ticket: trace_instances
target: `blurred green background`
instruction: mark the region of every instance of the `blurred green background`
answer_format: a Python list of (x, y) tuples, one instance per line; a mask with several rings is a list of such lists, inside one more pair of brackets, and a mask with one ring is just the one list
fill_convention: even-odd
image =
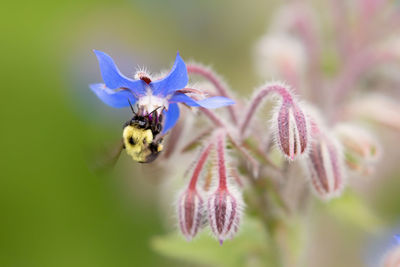
[[(150, 247), (150, 238), (167, 232), (163, 216), (158, 207), (159, 198), (156, 179), (142, 175), (149, 167), (136, 164), (124, 157), (118, 164), (124, 166), (108, 174), (100, 175), (94, 173), (91, 168), (92, 151), (118, 139), (121, 133), (121, 125), (129, 116), (129, 111), (114, 110), (102, 104), (88, 89), (88, 84), (102, 81), (93, 49), (99, 49), (112, 55), (124, 74), (133, 74), (137, 65), (146, 66), (155, 72), (169, 68), (178, 49), (185, 60), (193, 59), (212, 66), (223, 75), (239, 94), (247, 94), (262, 81), (254, 75), (252, 52), (254, 42), (263, 34), (276, 1), (251, 0), (247, 1), (165, 1), (149, 0), (127, 1), (76, 1), (10, 1), (2, 3), (0, 43), (1, 49), (1, 105), (0, 212), (0, 266), (159, 266), (173, 263), (153, 252)], [(392, 188), (391, 193), (377, 193), (378, 201), (370, 204), (391, 223), (397, 220), (400, 212), (398, 191), (393, 188), (399, 188), (399, 179), (392, 179), (378, 192), (385, 192), (383, 188)]]

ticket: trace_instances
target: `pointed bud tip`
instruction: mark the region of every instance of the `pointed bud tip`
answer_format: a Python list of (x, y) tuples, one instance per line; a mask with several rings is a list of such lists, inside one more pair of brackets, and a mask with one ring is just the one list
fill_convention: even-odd
[(281, 105), (276, 108), (274, 112), (272, 127), (273, 127), (274, 137), (275, 142), (278, 146), (281, 152), (289, 161), (293, 161), (304, 155), (308, 154), (310, 139), (310, 131), (309, 120), (302, 108), (297, 102), (290, 103), (282, 101)]
[(314, 136), (310, 153), (307, 159), (308, 169), (311, 183), (314, 193), (323, 200), (329, 200), (336, 197), (339, 197), (342, 193), (345, 186), (346, 178), (343, 167), (344, 161), (340, 145), (333, 137), (325, 134), (321, 134), (317, 136)]
[(231, 188), (233, 192), (231, 192), (226, 189), (222, 191), (218, 190), (213, 194), (212, 194), (208, 200), (207, 211), (208, 209), (208, 218), (211, 229), (214, 235), (220, 242), (228, 238), (232, 238), (236, 234), (238, 230), (241, 218), (243, 206), (244, 205), (241, 196), (235, 189)]
[(203, 213), (203, 201), (201, 197), (196, 190), (192, 190), (188, 189), (183, 192), (178, 199), (177, 208), (177, 215), (179, 222), (179, 226), (182, 233), (188, 241), (191, 241), (197, 234), (200, 228), (201, 220)]

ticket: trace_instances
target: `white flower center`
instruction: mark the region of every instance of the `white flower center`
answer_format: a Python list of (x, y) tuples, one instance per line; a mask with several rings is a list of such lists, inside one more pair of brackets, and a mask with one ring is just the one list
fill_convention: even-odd
[(139, 110), (141, 110), (145, 113), (150, 113), (157, 109), (157, 113), (161, 113), (163, 109), (164, 108), (168, 109), (169, 103), (168, 105), (168, 101), (164, 98), (152, 95), (153, 94), (149, 94), (147, 95), (139, 98), (138, 102)]

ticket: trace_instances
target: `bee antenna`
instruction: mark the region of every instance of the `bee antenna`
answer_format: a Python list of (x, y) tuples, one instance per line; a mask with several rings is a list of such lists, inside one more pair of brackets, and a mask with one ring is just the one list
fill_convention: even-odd
[(158, 107), (151, 112), (149, 113), (152, 113), (156, 111), (160, 108), (162, 107), (160, 106)]
[(137, 115), (133, 108), (133, 107), (128, 97), (128, 101), (131, 109), (134, 115)]

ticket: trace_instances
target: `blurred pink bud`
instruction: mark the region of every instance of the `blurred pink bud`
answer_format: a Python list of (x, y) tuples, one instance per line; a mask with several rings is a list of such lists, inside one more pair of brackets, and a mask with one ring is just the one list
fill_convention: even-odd
[(281, 33), (277, 34), (271, 34), (263, 36), (258, 42), (255, 48), (255, 56), (254, 56), (258, 72), (259, 72), (260, 76), (269, 79), (271, 76), (280, 78), (290, 82), (293, 85), (297, 85), (300, 78), (306, 69), (306, 65), (307, 57), (305, 49), (300, 41), (292, 35)]
[(381, 266), (384, 267), (399, 267), (400, 265), (400, 245), (398, 245), (390, 250), (388, 253), (386, 253), (383, 259)]
[(362, 128), (355, 125), (349, 124), (338, 124), (334, 130), (336, 135), (344, 146), (345, 157), (345, 161), (348, 168), (355, 171), (365, 174), (369, 173), (372, 169), (372, 165), (377, 161), (381, 152), (380, 150), (380, 146), (374, 136)]
[(201, 197), (196, 190), (187, 189), (187, 190), (183, 192), (179, 198), (178, 203), (178, 216), (180, 229), (182, 233), (186, 238), (189, 241), (196, 235), (200, 227), (203, 209), (203, 201)]
[(227, 180), (227, 176), (225, 156), (225, 133), (223, 132), (217, 135), (217, 143), (216, 147), (217, 153), (217, 171), (219, 178), (219, 182), (217, 190), (209, 197), (207, 206), (209, 221), (212, 231), (219, 241), (221, 245), (225, 239), (233, 237), (236, 232), (237, 232), (241, 216), (242, 206), (243, 208), (243, 202), (240, 194), (236, 193), (236, 189), (233, 185), (228, 185)]
[(211, 150), (214, 144), (209, 144), (202, 152), (201, 150), (200, 156), (196, 162), (191, 179), (187, 188), (179, 197), (177, 205), (177, 209), (179, 224), (181, 231), (189, 242), (197, 233), (199, 229), (203, 215), (203, 202), (202, 198), (196, 189), (197, 182), (199, 177), (208, 158)]
[(275, 141), (281, 151), (288, 159), (293, 160), (298, 157), (308, 152), (309, 143), (310, 141), (308, 121), (307, 117), (297, 103), (293, 102), (286, 101), (282, 101), (280, 108), (275, 111), (275, 115), (272, 124), (274, 128), (275, 137)]
[(318, 129), (312, 132), (313, 139), (309, 155), (307, 159), (308, 170), (310, 174), (311, 184), (316, 194), (323, 199), (328, 199), (339, 196), (341, 194), (345, 184), (345, 179), (343, 165), (343, 158), (340, 144), (332, 137), (320, 132)]

